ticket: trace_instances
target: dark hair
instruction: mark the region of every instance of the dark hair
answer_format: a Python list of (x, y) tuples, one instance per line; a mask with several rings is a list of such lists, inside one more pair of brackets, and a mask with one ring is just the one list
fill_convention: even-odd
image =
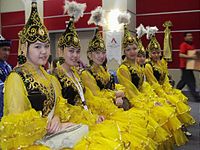
[(107, 58), (106, 58), (102, 65), (103, 66), (106, 71), (107, 69)]
[(56, 68), (57, 66), (57, 62), (59, 62), (61, 66), (65, 61), (66, 60), (62, 57), (57, 57), (59, 58), (55, 58), (53, 61), (53, 68)]
[(126, 55), (122, 55), (121, 59), (122, 58), (123, 61), (126, 57)]
[(186, 35), (189, 34), (193, 34), (190, 32), (184, 32), (184, 37), (188, 36)]

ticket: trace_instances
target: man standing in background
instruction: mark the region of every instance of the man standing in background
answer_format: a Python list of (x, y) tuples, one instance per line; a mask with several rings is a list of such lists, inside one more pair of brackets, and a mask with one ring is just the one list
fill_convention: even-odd
[(192, 56), (188, 55), (188, 51), (194, 51), (195, 49), (193, 43), (193, 38), (192, 33), (188, 32), (187, 32), (185, 33), (184, 34), (184, 41), (180, 46), (180, 51), (179, 55), (180, 59), (180, 68), (182, 73), (181, 78), (177, 85), (177, 89), (183, 89), (185, 85), (187, 85), (191, 92), (191, 93), (197, 101), (200, 101), (200, 97), (198, 92), (196, 90), (196, 83), (194, 75), (193, 70), (189, 70), (186, 68), (186, 64), (188, 59), (197, 59), (197, 56), (195, 55)]
[(6, 79), (7, 75), (8, 76), (12, 69), (12, 67), (6, 62), (10, 53), (11, 45), (11, 41), (9, 40), (7, 40), (0, 35), (0, 120), (3, 115), (3, 91), (4, 83)]

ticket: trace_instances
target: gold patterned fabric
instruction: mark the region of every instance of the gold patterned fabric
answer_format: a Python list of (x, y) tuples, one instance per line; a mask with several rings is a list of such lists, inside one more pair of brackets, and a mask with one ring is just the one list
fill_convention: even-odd
[(129, 45), (136, 44), (137, 46), (137, 42), (135, 38), (136, 37), (133, 37), (127, 27), (127, 25), (124, 25), (124, 35), (123, 39), (122, 48), (124, 49)]
[(141, 55), (139, 54), (144, 55), (146, 56), (146, 52), (141, 40), (142, 39), (138, 39), (138, 55)]
[(31, 43), (36, 43), (34, 42), (39, 41), (43, 43), (44, 43), (50, 40), (49, 39), (47, 28), (43, 25), (39, 16), (37, 8), (37, 4), (36, 2), (32, 2), (32, 7), (30, 16), (26, 24), (22, 30), (21, 32), (20, 30), (19, 36), (22, 44), (26, 42)]
[(160, 51), (161, 49), (160, 45), (155, 36), (153, 36), (150, 41), (147, 47), (147, 50), (150, 52), (156, 50), (156, 51)]
[(95, 29), (95, 34), (93, 38), (89, 43), (88, 50), (88, 52), (92, 52), (99, 51), (106, 52), (106, 49), (104, 41), (99, 31), (99, 30), (98, 26), (96, 30)]
[(58, 47), (61, 48), (70, 47), (79, 48), (80, 50), (80, 41), (77, 33), (75, 29), (73, 16), (71, 19), (70, 17), (70, 20), (68, 24), (68, 26), (65, 31), (61, 36), (59, 39), (58, 43)]
[[(29, 69), (33, 67), (31, 64), (27, 63), (23, 65), (19, 67), (15, 68), (13, 72), (15, 72), (19, 74), (21, 76), (24, 83), (27, 91), (28, 93), (28, 98), (33, 108), (38, 111), (42, 111), (42, 115), (43, 117), (47, 117), (48, 115), (52, 110), (55, 103), (55, 94), (53, 86), (48, 80), (46, 81), (41, 79), (39, 83), (37, 80), (40, 79), (39, 75), (36, 73), (34, 69)], [(42, 68), (40, 69), (44, 72)], [(44, 100), (41, 100), (42, 99)]]

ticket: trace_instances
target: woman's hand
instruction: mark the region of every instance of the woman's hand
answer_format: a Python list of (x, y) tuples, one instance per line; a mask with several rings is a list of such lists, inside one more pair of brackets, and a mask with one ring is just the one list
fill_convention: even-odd
[(125, 96), (124, 92), (119, 90), (118, 92), (117, 90), (115, 94), (117, 98), (120, 97), (125, 97)]
[(116, 98), (115, 102), (116, 106), (120, 107), (120, 105), (121, 107), (123, 103), (123, 99), (120, 97), (118, 98)]
[(72, 126), (76, 124), (69, 122), (65, 122), (67, 123), (61, 123), (61, 125), (60, 130), (64, 130), (64, 129)]
[(101, 115), (100, 116), (99, 115), (96, 123), (100, 123), (104, 121), (105, 119), (105, 117)]
[(47, 126), (47, 132), (50, 133), (55, 133), (59, 131), (61, 127), (60, 118), (58, 116), (54, 116), (51, 120), (51, 122), (50, 120)]

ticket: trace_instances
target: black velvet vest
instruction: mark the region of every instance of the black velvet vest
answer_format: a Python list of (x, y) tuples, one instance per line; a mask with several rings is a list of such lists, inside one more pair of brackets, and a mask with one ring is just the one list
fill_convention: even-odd
[(141, 79), (140, 77), (141, 76), (139, 76), (137, 71), (134, 67), (130, 67), (132, 66), (126, 63), (122, 63), (126, 66), (127, 66), (128, 69), (131, 75), (131, 81), (137, 88), (138, 89), (141, 87), (144, 81), (144, 76), (143, 74)]
[(28, 93), (28, 98), (31, 104), (32, 108), (33, 108), (37, 111), (41, 111), (43, 117), (47, 117), (49, 113), (50, 113), (54, 106), (55, 102), (55, 94), (54, 89), (52, 83), (50, 86), (50, 90), (46, 87), (40, 83), (36, 81), (32, 75), (33, 74), (30, 74), (28, 70), (22, 66), (23, 67), (18, 67), (13, 70), (15, 72), (19, 74), (23, 81), (25, 86)]
[(162, 85), (164, 82), (164, 78), (165, 80), (166, 73), (161, 73), (161, 71), (159, 71), (159, 69), (154, 66), (152, 62), (147, 62), (152, 66), (153, 72), (153, 73), (155, 77), (159, 83), (160, 84)]
[(102, 81), (103, 79), (98, 76), (97, 73), (92, 72), (90, 68), (88, 68), (88, 70), (95, 79), (97, 84), (101, 91), (103, 89), (107, 89), (114, 90), (115, 89), (115, 85), (114, 76), (112, 75), (110, 75), (110, 79), (105, 85)]
[(67, 98), (68, 103), (72, 105), (80, 105), (77, 103), (81, 103), (80, 101), (81, 99), (77, 88), (74, 84), (65, 73), (66, 72), (59, 70), (59, 72), (57, 68), (54, 72), (54, 74), (59, 81), (61, 85), (62, 89), (62, 95), (66, 100)]

